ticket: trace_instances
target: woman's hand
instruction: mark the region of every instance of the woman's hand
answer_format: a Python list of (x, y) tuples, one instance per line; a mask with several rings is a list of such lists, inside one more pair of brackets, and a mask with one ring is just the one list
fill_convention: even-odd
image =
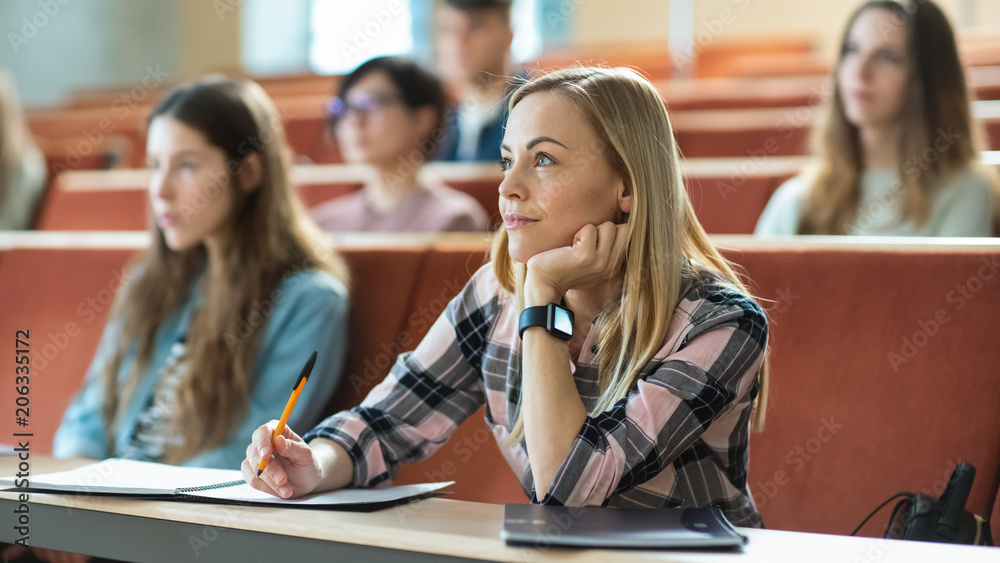
[[(247, 449), (247, 456), (241, 467), (243, 478), (254, 488), (282, 498), (298, 497), (314, 491), (322, 480), (323, 472), (320, 462), (313, 450), (287, 425), (281, 434), (272, 441), (271, 437), (278, 423), (276, 419), (254, 430), (251, 443)], [(261, 476), (257, 477), (257, 469), (262, 459), (270, 459)]]
[(551, 301), (557, 301), (565, 295), (567, 291), (585, 289), (610, 280), (620, 273), (626, 238), (627, 224), (617, 225), (609, 221), (597, 226), (588, 223), (575, 234), (571, 246), (557, 248), (539, 253), (528, 260), (525, 288), (525, 306), (544, 305)]

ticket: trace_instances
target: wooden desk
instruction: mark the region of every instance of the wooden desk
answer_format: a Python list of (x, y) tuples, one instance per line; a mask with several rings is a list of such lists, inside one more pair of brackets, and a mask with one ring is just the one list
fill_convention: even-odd
[[(370, 513), (235, 506), (115, 498), (30, 494), (29, 544), (131, 561), (265, 561), (292, 557), (305, 561), (337, 559), (364, 561), (553, 561), (600, 562), (620, 560), (674, 562), (844, 562), (961, 561), (969, 563), (1000, 560), (1000, 548), (960, 546), (766, 530), (742, 529), (751, 539), (742, 553), (684, 551), (539, 549), (506, 546), (499, 538), (504, 507), (438, 498)], [(18, 504), (17, 493), (4, 492), (0, 494), (0, 541), (11, 542), (18, 538), (9, 518)], [(29, 460), (32, 474), (68, 469), (81, 463), (32, 455)], [(0, 458), (0, 474), (12, 475), (18, 459), (7, 456)]]

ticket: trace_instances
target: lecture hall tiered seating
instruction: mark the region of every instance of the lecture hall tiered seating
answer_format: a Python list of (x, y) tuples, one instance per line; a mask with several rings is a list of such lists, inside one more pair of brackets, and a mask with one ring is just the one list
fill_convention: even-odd
[[(991, 286), (1000, 279), (1000, 243), (993, 241), (842, 242), (837, 240), (764, 242), (737, 236), (718, 236), (727, 256), (742, 266), (756, 293), (765, 300), (772, 320), (772, 389), (766, 430), (752, 437), (751, 487), (769, 528), (847, 534), (877, 503), (902, 489), (933, 492), (960, 459), (971, 463), (979, 470), (968, 508), (981, 513), (993, 506), (1000, 469), (1000, 410), (995, 408), (1000, 382), (994, 375), (1000, 352), (995, 345), (995, 312), (1000, 306), (1000, 292)], [(129, 256), (146, 244), (142, 233), (39, 233), (7, 236), (0, 250), (0, 303), (5, 312), (0, 329), (12, 333), (29, 320), (38, 361), (33, 395), (36, 451), (47, 451), (63, 408), (68, 404), (96, 347), (113, 292), (120, 286)], [(349, 261), (354, 279), (353, 315), (349, 362), (330, 412), (355, 403), (388, 372), (395, 354), (416, 344), (447, 302), (484, 261), (488, 246), (481, 235), (452, 235), (436, 237), (344, 235), (331, 240)], [(525, 502), (480, 416), (473, 416), (434, 457), (403, 469), (400, 482), (455, 479), (454, 498), (484, 502)], [(13, 420), (1, 419), (0, 432), (14, 432)], [(874, 523), (864, 530), (874, 536), (881, 532)], [(893, 280), (920, 280), (900, 285)]]
[[(903, 488), (937, 495), (957, 461), (969, 461), (979, 470), (967, 508), (978, 513), (994, 512), (994, 537), (1000, 537), (1000, 419), (996, 311), (1000, 310), (1000, 244), (997, 240), (933, 241), (756, 240), (748, 236), (774, 189), (804, 166), (809, 134), (829, 94), (828, 69), (801, 40), (711, 46), (702, 51), (694, 76), (678, 77), (665, 52), (631, 46), (548, 53), (531, 68), (548, 69), (585, 59), (641, 67), (660, 87), (685, 158), (685, 181), (703, 225), (745, 273), (753, 289), (767, 304), (772, 323), (772, 387), (766, 431), (752, 437), (751, 488), (769, 528), (845, 535), (880, 502)], [(29, 326), (40, 357), (34, 388), (35, 451), (47, 452), (62, 412), (80, 382), (96, 346), (113, 294), (120, 286), (130, 258), (146, 241), (146, 192), (144, 115), (159, 93), (102, 132), (100, 122), (113, 92), (78, 99), (64, 107), (31, 112), (30, 125), (54, 175), (37, 219), (38, 234), (0, 234), (0, 324), (4, 335)], [(352, 267), (353, 289), (352, 317), (351, 350), (341, 387), (327, 411), (353, 406), (386, 374), (397, 352), (412, 348), (457, 290), (488, 257), (485, 235), (400, 237), (341, 235), (330, 238)], [(335, 88), (337, 77), (302, 75), (261, 80), (285, 118), (285, 130), (297, 155), (294, 176), (299, 194), (309, 207), (359, 188), (358, 170), (343, 164), (325, 133), (324, 101)], [(436, 456), (401, 471), (400, 483), (455, 479), (454, 498), (494, 503), (527, 501), (499, 454), (479, 414), (466, 422)], [(983, 42), (965, 49), (977, 120), (988, 134), (989, 149), (1000, 149), (1000, 48)], [(474, 196), (489, 210), (495, 210), (500, 171), (491, 163), (482, 165), (429, 165), (426, 172)], [(880, 536), (880, 520), (871, 522), (861, 534)], [(3, 418), (0, 430), (9, 436), (14, 421)]]

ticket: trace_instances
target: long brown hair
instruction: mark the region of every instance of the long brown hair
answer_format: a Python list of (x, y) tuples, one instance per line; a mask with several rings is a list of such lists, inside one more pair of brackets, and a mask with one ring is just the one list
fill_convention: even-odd
[[(905, 31), (909, 70), (900, 123), (900, 135), (897, 149), (902, 213), (899, 222), (911, 220), (918, 225), (924, 224), (930, 216), (930, 195), (937, 179), (979, 165), (964, 74), (952, 29), (941, 9), (930, 0), (876, 0), (865, 3), (851, 15), (842, 37), (840, 55), (833, 75), (834, 85), (825, 120), (814, 140), (820, 162), (807, 197), (798, 230), (800, 234), (846, 234), (860, 211), (860, 176), (865, 164), (858, 128), (850, 122), (845, 114), (838, 73), (845, 55), (850, 30), (862, 12), (875, 9), (888, 11)], [(946, 150), (935, 149), (935, 140), (947, 131), (950, 144)], [(923, 155), (926, 150), (936, 151), (932, 159)], [(994, 182), (994, 193), (999, 188)]]
[[(214, 76), (177, 87), (153, 108), (147, 123), (160, 116), (170, 117), (202, 133), (210, 143), (223, 151), (227, 160), (227, 177), (221, 187), (235, 194), (229, 232), (223, 236), (223, 259), (211, 264), (203, 243), (179, 252), (168, 248), (162, 231), (150, 220), (152, 244), (138, 259), (136, 280), (131, 281), (113, 314), (120, 320), (124, 336), (102, 375), (105, 394), (104, 416), (109, 430), (109, 445), (114, 448), (114, 426), (119, 420), (143, 370), (149, 365), (159, 328), (189, 297), (193, 281), (202, 273), (199, 284), (204, 300), (189, 324), (183, 361), (185, 372), (176, 390), (176, 408), (171, 409), (171, 435), (182, 438), (168, 448), (165, 461), (176, 464), (226, 442), (245, 411), (255, 381), (258, 344), (265, 328), (249, 321), (255, 308), (274, 301), (273, 293), (285, 277), (306, 268), (327, 272), (347, 285), (347, 268), (308, 217), (289, 181), (290, 154), (277, 109), (258, 84), (248, 81)], [(235, 187), (238, 170), (249, 154), (257, 154), (261, 165), (261, 184), (248, 193)], [(123, 389), (119, 389), (118, 375), (128, 352), (136, 353)]]
[[(593, 330), (598, 330), (598, 369), (601, 392), (595, 411), (606, 411), (635, 387), (641, 368), (661, 349), (675, 309), (681, 298), (684, 257), (695, 267), (718, 272), (723, 282), (749, 296), (734, 268), (711, 243), (697, 219), (683, 183), (679, 163), (679, 155), (665, 105), (653, 85), (628, 68), (567, 68), (536, 78), (517, 89), (509, 100), (510, 111), (528, 95), (538, 92), (555, 92), (571, 101), (586, 117), (602, 145), (601, 154), (624, 181), (632, 196), (632, 208), (627, 218), (627, 238), (622, 299), (600, 315)], [(502, 288), (515, 295), (519, 308), (523, 308), (523, 288), (526, 272), (525, 265), (515, 262), (508, 254), (506, 232), (502, 227), (495, 237), (491, 253), (494, 273)], [(762, 367), (754, 429), (762, 429), (765, 412), (766, 367)], [(509, 437), (510, 442), (518, 442), (523, 434), (523, 419), (519, 416)]]

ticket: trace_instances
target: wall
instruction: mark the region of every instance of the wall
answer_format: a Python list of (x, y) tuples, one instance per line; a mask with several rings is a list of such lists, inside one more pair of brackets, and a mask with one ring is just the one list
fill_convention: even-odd
[[(291, 5), (265, 0), (26, 0), (18, 2), (5, 1), (0, 12), (0, 29), (5, 37), (0, 49), (0, 65), (12, 72), (25, 105), (50, 105), (68, 98), (74, 90), (138, 84), (152, 69), (167, 75), (171, 83), (212, 71), (239, 70), (242, 61), (249, 61), (250, 70), (268, 74), (303, 71), (308, 32), (288, 22), (301, 22), (310, 0), (295, 0)], [(615, 43), (657, 42), (666, 45), (671, 32), (676, 37), (686, 26), (670, 17), (688, 10), (694, 33), (708, 29), (714, 42), (736, 41), (756, 37), (792, 36), (813, 38), (822, 57), (832, 59), (844, 20), (860, 1), (790, 0), (534, 0), (540, 8), (539, 26), (553, 45), (565, 42), (592, 45)], [(1000, 3), (995, 0), (939, 0), (962, 34), (1000, 38)], [(413, 0), (417, 6), (429, 6), (434, 0)], [(720, 23), (726, 9), (731, 10), (727, 23)], [(274, 30), (266, 37), (268, 25)]]
[[(833, 2), (822, 0), (616, 0), (612, 3), (592, 0), (563, 0), (562, 5), (572, 6), (575, 42), (585, 44), (628, 43), (638, 41), (657, 41), (666, 44), (668, 40), (671, 10), (680, 14), (685, 8), (693, 10), (694, 33), (708, 31), (715, 42), (736, 41), (759, 37), (808, 37), (813, 39), (821, 56), (832, 61), (847, 18), (863, 1)], [(936, 0), (960, 34), (1000, 38), (1000, 3), (995, 0)]]
[(665, 0), (622, 0), (608, 1), (586, 0), (565, 0), (559, 4), (573, 7), (567, 11), (573, 19), (573, 41), (582, 44), (603, 44), (621, 42), (637, 42), (654, 41), (666, 45), (669, 10), (669, 2)]
[(191, 79), (210, 72), (232, 72), (240, 70), (240, 33), (242, 5), (240, 0), (177, 0), (163, 3), (174, 6), (181, 26), (175, 31), (173, 48), (177, 51), (179, 77), (183, 79)]
[(59, 101), (72, 91), (138, 83), (150, 72), (146, 68), (172, 75), (176, 72), (177, 62), (173, 47), (176, 40), (177, 20), (170, 3), (153, 0), (40, 0), (32, 2), (5, 2), (0, 13), (0, 29), (4, 40), (0, 48), (0, 64), (14, 76), (23, 102), (27, 105), (46, 105)]
[(256, 76), (265, 76), (275, 74), (287, 74), (293, 72), (309, 72), (309, 0), (285, 0), (279, 3), (268, 0), (245, 0), (242, 5), (242, 39), (240, 47), (241, 53), (240, 58), (246, 71)]

